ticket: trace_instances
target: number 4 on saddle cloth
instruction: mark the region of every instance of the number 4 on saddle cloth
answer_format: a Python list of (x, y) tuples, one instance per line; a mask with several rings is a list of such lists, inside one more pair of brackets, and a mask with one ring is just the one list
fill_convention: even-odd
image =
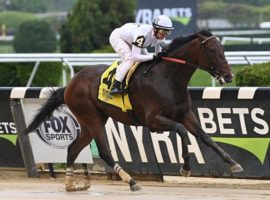
[[(123, 112), (131, 111), (132, 107), (129, 98), (128, 93), (125, 93), (117, 95), (110, 95), (110, 91), (113, 84), (115, 78), (116, 70), (119, 61), (117, 60), (113, 62), (111, 66), (102, 74), (99, 87), (98, 95), (98, 99), (102, 101), (115, 106), (121, 108)], [(139, 63), (136, 63), (129, 71), (125, 79), (122, 84), (124, 88), (127, 88), (130, 79), (132, 74), (133, 74), (137, 67)]]

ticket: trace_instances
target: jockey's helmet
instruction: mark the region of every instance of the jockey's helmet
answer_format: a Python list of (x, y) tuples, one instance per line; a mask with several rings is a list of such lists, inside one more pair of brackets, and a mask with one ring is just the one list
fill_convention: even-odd
[(175, 28), (173, 28), (171, 19), (168, 16), (164, 15), (160, 15), (156, 17), (155, 17), (152, 24), (154, 28), (159, 29), (168, 30), (172, 30)]

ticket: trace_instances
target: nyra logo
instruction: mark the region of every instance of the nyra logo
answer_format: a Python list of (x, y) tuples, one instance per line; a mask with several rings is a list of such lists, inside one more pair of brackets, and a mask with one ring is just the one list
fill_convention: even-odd
[(136, 22), (139, 23), (144, 23), (151, 24), (154, 17), (163, 14), (169, 16), (172, 20), (173, 21), (177, 22), (185, 26), (188, 25), (191, 20), (193, 15), (192, 10), (191, 8), (187, 7), (183, 8), (164, 8), (162, 9), (156, 8), (152, 10), (150, 9), (140, 9), (137, 11), (136, 18)]
[(43, 122), (39, 128), (38, 127), (37, 132), (42, 141), (43, 141), (47, 144), (53, 147), (63, 149), (63, 148), (67, 148), (77, 137), (80, 131), (80, 129), (79, 125), (72, 115), (64, 111), (55, 111), (53, 116), (49, 119)]

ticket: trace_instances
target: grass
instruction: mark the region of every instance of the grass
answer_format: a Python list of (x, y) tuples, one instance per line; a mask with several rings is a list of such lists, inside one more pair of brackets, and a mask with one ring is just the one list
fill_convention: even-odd
[[(206, 72), (201, 70), (197, 70), (192, 77), (191, 82), (190, 80), (189, 86), (196, 87), (203, 87), (212, 86), (212, 80), (211, 75)], [(235, 77), (237, 73), (237, 72), (245, 66), (232, 66), (232, 70)], [(235, 83), (235, 78), (234, 78), (232, 83), (223, 85), (222, 87), (231, 87), (236, 86)], [(216, 86), (222, 86), (217, 82), (216, 82)]]
[(200, 70), (196, 70), (196, 71), (193, 75), (190, 82), (189, 81), (189, 86), (199, 87), (202, 86), (211, 86), (211, 84), (212, 78), (211, 80), (211, 75), (204, 71)]
[(12, 46), (8, 45), (1, 45), (0, 48), (0, 53), (14, 53)]
[(14, 53), (13, 46), (12, 48), (12, 43), (8, 41), (9, 42), (5, 41), (0, 41), (0, 53)]

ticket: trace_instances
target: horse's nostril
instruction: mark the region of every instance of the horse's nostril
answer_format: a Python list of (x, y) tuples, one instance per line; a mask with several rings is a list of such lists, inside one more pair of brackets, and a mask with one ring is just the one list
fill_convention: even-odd
[(224, 79), (226, 83), (231, 83), (232, 81), (233, 75), (232, 74), (228, 74), (224, 76)]

